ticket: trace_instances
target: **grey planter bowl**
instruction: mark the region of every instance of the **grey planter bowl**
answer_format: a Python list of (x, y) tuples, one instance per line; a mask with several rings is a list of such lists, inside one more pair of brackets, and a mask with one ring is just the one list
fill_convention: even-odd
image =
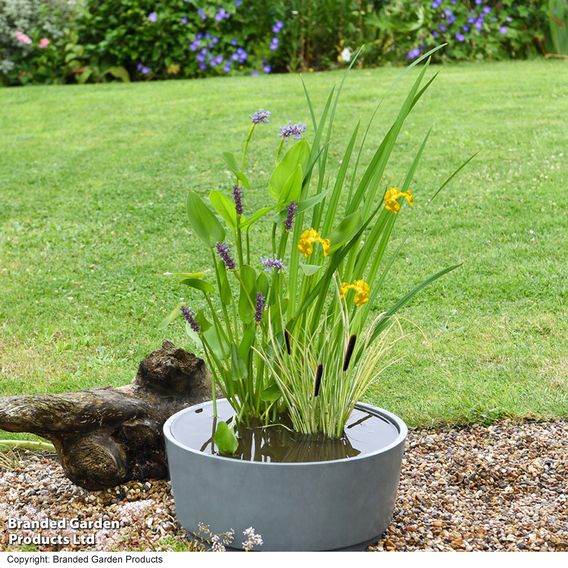
[[(375, 450), (350, 458), (316, 462), (284, 463), (243, 461), (205, 453), (187, 445), (187, 424), (190, 417), (194, 421), (196, 412), (211, 423), (210, 413), (212, 402), (206, 402), (183, 410), (170, 417), (164, 425), (167, 455), (177, 516), (181, 525), (190, 532), (198, 532), (198, 523), (208, 524), (212, 532), (218, 534), (234, 528), (235, 533), (234, 548), (241, 545), (243, 530), (252, 526), (265, 542), (259, 550), (274, 551), (314, 551), (362, 548), (363, 544), (375, 540), (384, 532), (392, 518), (407, 430), (405, 423), (391, 412), (361, 403), (356, 406), (386, 420), (394, 430), (389, 444), (378, 443)], [(218, 400), (220, 407), (229, 403)]]

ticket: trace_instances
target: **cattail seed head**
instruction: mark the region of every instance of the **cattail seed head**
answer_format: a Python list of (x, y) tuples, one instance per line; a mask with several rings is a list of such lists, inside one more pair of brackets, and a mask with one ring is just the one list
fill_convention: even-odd
[(290, 335), (287, 329), (286, 329), (284, 333), (286, 345), (286, 347), (288, 355), (292, 354), (291, 353), (291, 348)]
[(343, 372), (347, 371), (353, 352), (356, 340), (356, 335), (351, 335), (348, 343), (344, 359), (343, 368)]
[(323, 364), (319, 363), (317, 367), (314, 385), (314, 395), (316, 398), (319, 394), (323, 372)]

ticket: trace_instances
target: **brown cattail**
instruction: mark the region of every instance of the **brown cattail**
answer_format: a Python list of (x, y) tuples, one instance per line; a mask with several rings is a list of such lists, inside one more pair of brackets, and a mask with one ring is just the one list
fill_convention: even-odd
[(346, 351), (343, 366), (343, 371), (347, 371), (353, 352), (356, 340), (356, 335), (351, 335), (349, 339), (349, 340)]
[(319, 393), (323, 371), (323, 364), (319, 364), (317, 367), (314, 385), (314, 396), (317, 397)]
[(288, 355), (292, 354), (291, 353), (290, 336), (288, 330), (286, 329), (284, 333), (286, 345), (286, 347)]

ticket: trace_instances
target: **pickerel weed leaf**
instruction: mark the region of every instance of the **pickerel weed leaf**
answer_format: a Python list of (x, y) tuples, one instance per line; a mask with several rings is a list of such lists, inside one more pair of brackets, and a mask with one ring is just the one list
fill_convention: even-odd
[(218, 423), (214, 436), (214, 441), (220, 453), (226, 455), (233, 455), (237, 450), (239, 444), (234, 431), (226, 422), (222, 421)]
[(211, 322), (207, 319), (206, 313), (202, 310), (195, 315), (195, 320), (201, 329), (201, 331), (206, 331), (212, 327), (212, 326)]
[(338, 249), (344, 244), (353, 236), (360, 226), (362, 220), (360, 212), (356, 210), (356, 212), (344, 218), (335, 230), (328, 237), (331, 243), (331, 253)]
[(281, 397), (281, 392), (279, 387), (277, 383), (273, 382), (266, 388), (262, 391), (261, 396), (261, 400), (268, 402), (274, 402)]
[(236, 159), (233, 153), (229, 152), (224, 152), (223, 155), (225, 162), (230, 170), (234, 173), (238, 171), (239, 169)]
[(288, 203), (291, 201), (298, 201), (301, 194), (303, 178), (303, 172), (302, 167), (299, 163), (296, 168), (285, 183), (281, 191), (279, 198), (279, 202)]
[(244, 360), (240, 357), (239, 349), (235, 343), (231, 343), (231, 368), (232, 374), (235, 379), (246, 379), (248, 376), (248, 371), (247, 366)]
[(168, 316), (163, 319), (160, 325), (161, 328), (165, 328), (173, 321), (179, 316), (181, 316), (181, 313), (180, 308), (182, 307), (183, 303), (184, 302), (179, 302), (176, 306), (170, 313)]
[(269, 285), (269, 280), (267, 275), (265, 272), (261, 272), (258, 277), (257, 280), (257, 287), (258, 291), (262, 293), (264, 297), (266, 297), (268, 293)]
[(232, 295), (231, 288), (228, 281), (226, 267), (222, 261), (218, 261), (217, 264), (219, 277), (219, 281), (220, 295), (223, 305), (227, 306), (232, 303)]
[(192, 191), (190, 191), (187, 200), (187, 211), (191, 227), (200, 239), (208, 245), (212, 247), (218, 242), (223, 242), (225, 239), (225, 231), (217, 218), (200, 197)]
[(236, 231), (237, 223), (237, 217), (235, 207), (235, 203), (229, 198), (221, 192), (217, 190), (210, 191), (209, 199), (213, 207), (217, 212), (225, 221), (230, 228), (234, 231)]
[(302, 263), (299, 264), (299, 265), (301, 269), (306, 276), (310, 276), (314, 274), (319, 271), (322, 267), (321, 265), (314, 265)]
[(245, 323), (253, 322), (255, 310), (256, 286), (256, 272), (252, 267), (245, 265), (241, 267), (240, 275), (241, 281), (239, 304), (238, 309), (241, 320)]
[(242, 339), (238, 349), (240, 360), (246, 361), (250, 355), (250, 351), (255, 340), (256, 328), (255, 324), (251, 323), (245, 327), (242, 335)]
[(244, 173), (240, 169), (237, 163), (235, 156), (230, 152), (226, 152), (222, 154), (228, 167), (237, 178), (246, 188), (250, 188), (250, 184), (248, 179)]
[[(309, 198), (301, 202), (297, 203), (296, 215), (303, 212), (306, 212), (325, 199), (329, 192), (324, 191)], [(289, 201), (284, 203), (284, 206), (274, 218), (274, 222), (277, 223), (283, 222), (287, 219), (288, 213)]]
[(224, 360), (228, 352), (228, 347), (227, 343), (225, 339), (219, 332), (214, 325), (202, 333), (203, 338), (212, 351), (215, 356), (220, 360)]
[(286, 153), (284, 157), (273, 172), (269, 182), (269, 193), (279, 202), (284, 200), (283, 191), (289, 179), (296, 171), (299, 165), (303, 171), (306, 171), (310, 154), (310, 148), (308, 143), (304, 140), (300, 140), (293, 145)]
[(201, 279), (193, 278), (182, 279), (181, 283), (188, 286), (201, 291), (207, 294), (213, 294), (215, 291), (215, 287), (210, 283)]
[(274, 207), (265, 207), (258, 210), (249, 218), (245, 220), (243, 219), (240, 227), (244, 230), (248, 230), (255, 223), (260, 219), (269, 213), (274, 210)]
[(202, 272), (182, 273), (175, 273), (167, 272), (163, 274), (166, 276), (175, 276), (182, 279), (201, 279), (205, 277), (206, 273), (205, 271), (200, 271)]

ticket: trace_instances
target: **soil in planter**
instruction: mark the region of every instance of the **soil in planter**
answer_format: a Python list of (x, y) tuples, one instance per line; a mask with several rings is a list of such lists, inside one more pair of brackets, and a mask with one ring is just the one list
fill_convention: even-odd
[[(364, 409), (355, 408), (346, 425), (343, 436), (339, 439), (333, 439), (320, 435), (307, 435), (290, 431), (288, 424), (276, 424), (268, 426), (246, 427), (239, 428), (238, 435), (239, 445), (236, 453), (230, 457), (244, 461), (267, 462), (314, 462), (349, 458), (377, 451), (393, 442), (399, 433), (394, 424), (383, 418)], [(172, 434), (180, 443), (193, 449), (214, 455), (220, 455), (212, 440), (212, 433), (214, 429), (212, 405), (206, 405), (184, 415), (172, 425)], [(218, 403), (218, 420), (229, 421), (233, 418), (233, 410), (227, 402), (223, 400)]]

